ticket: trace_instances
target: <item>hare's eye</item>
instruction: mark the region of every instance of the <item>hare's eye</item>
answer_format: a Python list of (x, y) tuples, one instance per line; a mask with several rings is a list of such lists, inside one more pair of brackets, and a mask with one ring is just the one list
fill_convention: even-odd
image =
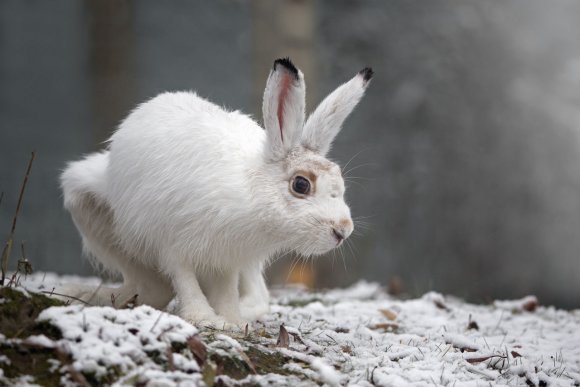
[(292, 190), (296, 193), (301, 195), (305, 195), (309, 194), (311, 189), (311, 185), (309, 180), (301, 176), (296, 176), (293, 181), (292, 184)]

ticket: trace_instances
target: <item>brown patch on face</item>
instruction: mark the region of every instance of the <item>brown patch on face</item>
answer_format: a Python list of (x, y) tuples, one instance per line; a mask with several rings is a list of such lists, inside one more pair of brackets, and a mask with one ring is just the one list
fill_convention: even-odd
[(318, 170), (323, 171), (330, 171), (335, 165), (335, 164), (327, 160), (313, 160), (309, 161), (309, 163), (313, 167)]
[(345, 229), (352, 225), (352, 221), (350, 219), (344, 218), (338, 222), (338, 226), (339, 226), (344, 229)]
[[(294, 173), (292, 178), (290, 179), (289, 186), (289, 190), (292, 195), (298, 198), (304, 198), (307, 196), (314, 195), (316, 191), (316, 187), (317, 175), (311, 171), (305, 170), (299, 170)], [(292, 188), (293, 183), (296, 176), (301, 176), (309, 180), (310, 184), (310, 192), (306, 195), (302, 195), (295, 192)]]

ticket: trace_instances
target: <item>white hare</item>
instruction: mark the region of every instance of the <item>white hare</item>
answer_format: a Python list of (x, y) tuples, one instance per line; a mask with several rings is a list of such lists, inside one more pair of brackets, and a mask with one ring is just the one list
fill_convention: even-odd
[(137, 295), (137, 301), (162, 309), (176, 295), (178, 300), (180, 316), (194, 323), (221, 327), (225, 324), (241, 324), (268, 311), (269, 297), (262, 271), (269, 259), (279, 252), (293, 250), (306, 256), (322, 254), (340, 245), (354, 231), (350, 211), (343, 198), (344, 184), (339, 166), (324, 157), (345, 119), (361, 99), (373, 73), (369, 67), (363, 70), (328, 96), (305, 122), (305, 87), (303, 75), (287, 58), (274, 61), (266, 86), (263, 101), (264, 130), (249, 117), (236, 111), (228, 112), (191, 92), (164, 93), (137, 107), (121, 124), (111, 138), (108, 149), (69, 164), (61, 177), (65, 205), (81, 234), (85, 250), (108, 270), (120, 272), (124, 280), (122, 287), (93, 289), (77, 287), (74, 295), (98, 304), (122, 303)]

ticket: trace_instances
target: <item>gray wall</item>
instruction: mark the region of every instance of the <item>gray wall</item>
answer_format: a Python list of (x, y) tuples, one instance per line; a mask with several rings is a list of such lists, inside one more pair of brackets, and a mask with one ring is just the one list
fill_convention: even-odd
[[(370, 89), (338, 138), (331, 156), (344, 165), (353, 157), (348, 193), (354, 216), (364, 222), (351, 250), (344, 248), (345, 269), (340, 254), (319, 259), (313, 266), (317, 286), (345, 285), (361, 278), (386, 282), (397, 275), (402, 281), (404, 292), (414, 295), (433, 289), (479, 301), (535, 293), (545, 302), (580, 307), (580, 137), (580, 3), (569, 1), (362, 1), (251, 1), (187, 2), (31, 1), (0, 1), (0, 190), (6, 192), (0, 207), (0, 235), (6, 235), (30, 150), (38, 150), (18, 227), (17, 240), (26, 240), (27, 253), (37, 269), (69, 273), (91, 273), (90, 268), (80, 257), (80, 244), (73, 226), (62, 208), (56, 177), (66, 161), (97, 148), (133, 105), (164, 90), (193, 89), (220, 104), (259, 115), (260, 92), (272, 59), (289, 52), (306, 71), (309, 107), (365, 65), (372, 65), (377, 73)], [(272, 268), (271, 282), (284, 281), (287, 261)], [(312, 25), (303, 22), (307, 16), (312, 18)], [(299, 14), (301, 23), (290, 18)]]

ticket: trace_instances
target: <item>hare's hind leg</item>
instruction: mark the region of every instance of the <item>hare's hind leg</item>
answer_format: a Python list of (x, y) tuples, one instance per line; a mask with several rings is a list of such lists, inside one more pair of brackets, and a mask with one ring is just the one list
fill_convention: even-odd
[(105, 305), (119, 307), (129, 302), (140, 304), (145, 304), (158, 308), (164, 308), (173, 297), (173, 293), (168, 281), (161, 274), (129, 257), (119, 245), (116, 237), (113, 232), (112, 211), (104, 200), (100, 200), (92, 193), (76, 193), (75, 200), (67, 203), (67, 208), (70, 212), (75, 223), (82, 236), (84, 249), (94, 260), (102, 265), (108, 271), (121, 273), (123, 277), (123, 285), (116, 288), (102, 286), (97, 288), (73, 286), (63, 290), (70, 292), (65, 294), (78, 298), (93, 305)]

